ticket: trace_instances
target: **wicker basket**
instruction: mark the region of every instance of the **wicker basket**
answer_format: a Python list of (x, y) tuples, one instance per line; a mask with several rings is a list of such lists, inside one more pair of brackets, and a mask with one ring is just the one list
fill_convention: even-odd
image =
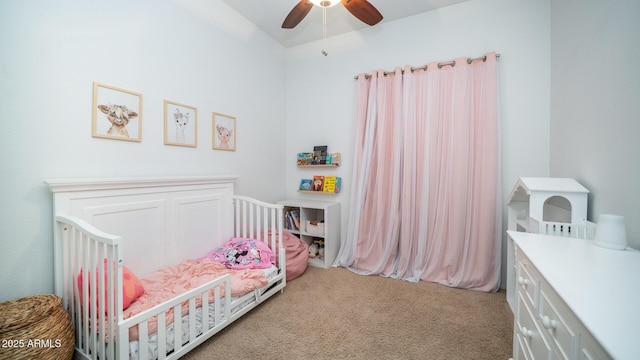
[(0, 338), (2, 342), (0, 349), (0, 359), (71, 359), (74, 351), (74, 333), (69, 314), (61, 307), (61, 300), (58, 296), (45, 294), (26, 297), (0, 303)]

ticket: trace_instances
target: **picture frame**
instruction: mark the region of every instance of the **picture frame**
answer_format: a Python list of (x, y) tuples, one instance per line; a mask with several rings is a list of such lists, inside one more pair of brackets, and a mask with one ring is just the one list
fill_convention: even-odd
[(197, 147), (197, 108), (195, 107), (168, 100), (164, 100), (164, 144), (189, 147)]
[(236, 117), (220, 113), (214, 112), (212, 114), (212, 148), (216, 150), (236, 151), (236, 139), (237, 135), (236, 122)]
[(142, 111), (143, 99), (141, 93), (110, 85), (94, 81), (93, 86), (92, 121), (92, 137), (141, 142), (142, 138)]

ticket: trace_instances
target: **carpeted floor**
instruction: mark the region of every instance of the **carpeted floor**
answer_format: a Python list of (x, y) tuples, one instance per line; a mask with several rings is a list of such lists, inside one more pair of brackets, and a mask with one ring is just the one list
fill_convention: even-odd
[(375, 276), (361, 276), (343, 268), (324, 269), (309, 267), (304, 275), (287, 283), (284, 293), (276, 295), (186, 355), (183, 359), (424, 359), (482, 359), (493, 360), (510, 358), (512, 350), (513, 317), (503, 292), (486, 293), (457, 289), (426, 282), (412, 283)]

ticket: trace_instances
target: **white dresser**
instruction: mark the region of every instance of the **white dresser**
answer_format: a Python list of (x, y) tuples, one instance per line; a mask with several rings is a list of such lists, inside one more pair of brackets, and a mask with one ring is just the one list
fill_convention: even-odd
[(591, 359), (595, 360), (610, 359), (620, 360), (640, 359), (640, 252), (610, 250), (596, 246), (590, 240), (542, 235), (508, 230), (509, 241), (513, 241), (516, 263), (516, 282), (514, 332), (514, 359)]

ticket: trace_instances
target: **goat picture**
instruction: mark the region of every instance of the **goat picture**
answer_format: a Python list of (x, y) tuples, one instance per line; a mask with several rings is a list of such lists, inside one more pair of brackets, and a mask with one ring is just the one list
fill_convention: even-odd
[(137, 113), (128, 109), (125, 105), (107, 104), (109, 105), (98, 105), (99, 110), (106, 115), (107, 119), (111, 124), (111, 126), (107, 132), (108, 135), (117, 136), (129, 137), (126, 127), (129, 123), (129, 121), (138, 117)]
[(93, 115), (93, 136), (113, 139), (135, 141), (141, 141), (142, 101), (142, 94), (128, 90), (96, 82), (94, 82)]

